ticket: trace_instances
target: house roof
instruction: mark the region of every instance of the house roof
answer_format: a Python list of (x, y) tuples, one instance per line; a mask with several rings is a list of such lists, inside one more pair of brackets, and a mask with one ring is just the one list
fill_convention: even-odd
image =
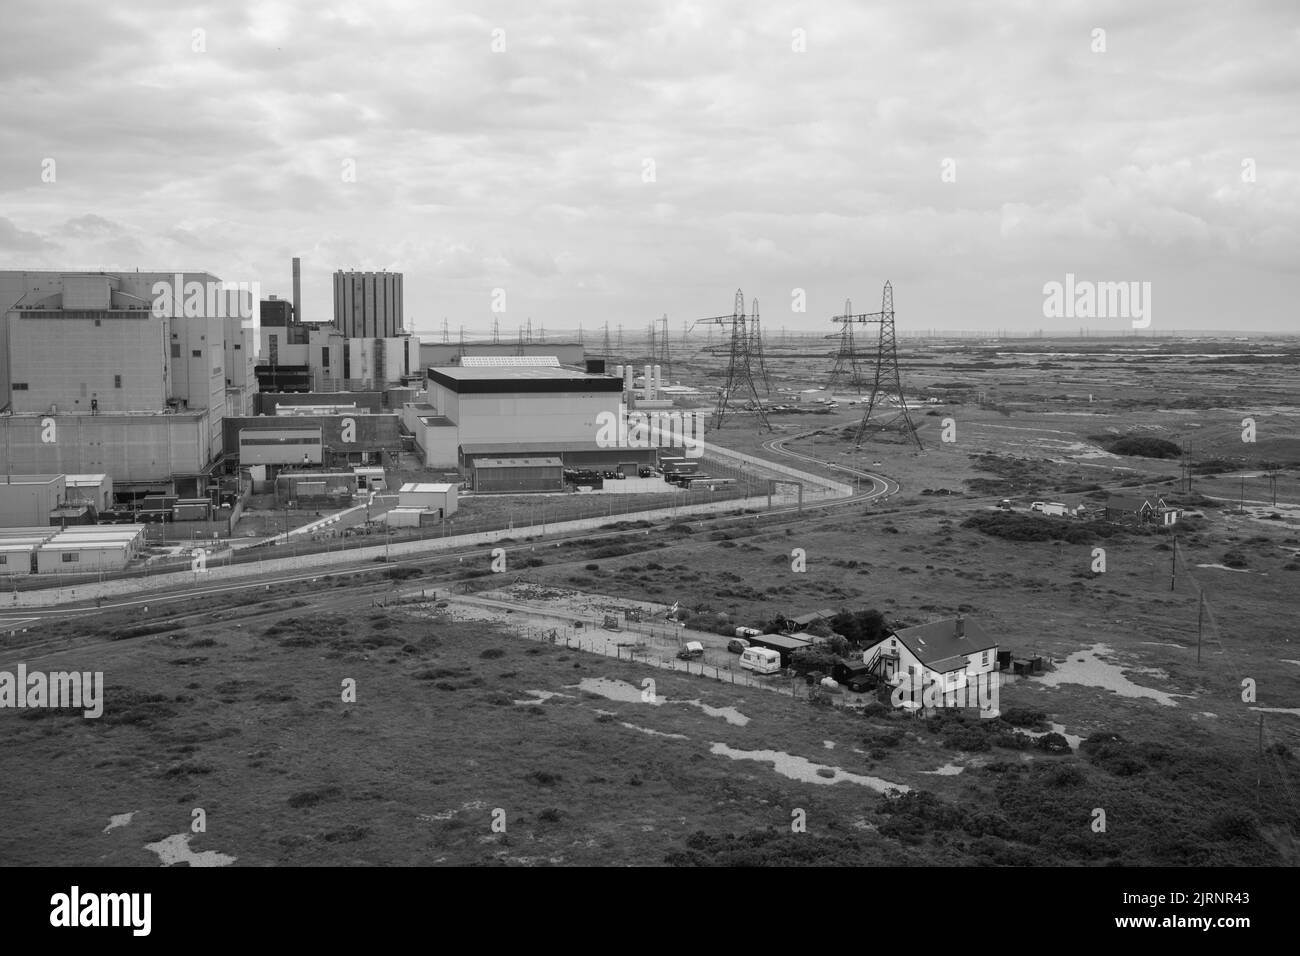
[(1156, 508), (1156, 502), (1146, 496), (1119, 495), (1112, 495), (1107, 498), (1106, 509), (1137, 512), (1149, 507)]
[(828, 620), (835, 616), (836, 612), (832, 609), (821, 609), (801, 615), (786, 618), (787, 620), (801, 626), (805, 626), (819, 620)]
[(997, 647), (997, 640), (985, 632), (979, 624), (968, 618), (963, 618), (963, 636), (958, 637), (956, 631), (956, 619), (948, 619), (895, 630), (894, 635), (924, 664), (933, 670), (940, 671), (955, 669), (958, 664), (953, 658), (961, 658), (960, 666), (965, 666), (965, 656)]

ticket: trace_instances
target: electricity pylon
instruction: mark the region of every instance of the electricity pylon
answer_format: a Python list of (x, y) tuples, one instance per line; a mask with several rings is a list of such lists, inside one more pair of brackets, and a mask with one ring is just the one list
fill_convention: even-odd
[(747, 392), (763, 427), (772, 432), (764, 406), (754, 379), (752, 348), (753, 344), (747, 321), (743, 292), (738, 289), (735, 296), (733, 314), (700, 319), (694, 325), (721, 326), (730, 330), (729, 341), (723, 345), (705, 347), (706, 352), (727, 353), (729, 357), (725, 382), (719, 394), (712, 427), (716, 429), (722, 425), (730, 406), (739, 393)]
[[(882, 295), (882, 310), (877, 313), (841, 316), (836, 319), (854, 323), (879, 325), (879, 337), (872, 390), (861, 422), (855, 436), (855, 446), (860, 447), (869, 425), (873, 424), (878, 432), (888, 429), (901, 419), (904, 434), (916, 444), (918, 451), (923, 451), (921, 440), (910, 415), (902, 387), (897, 354), (892, 284), (886, 281)], [(887, 402), (896, 402), (900, 412), (888, 421), (871, 423), (872, 414), (878, 404), (882, 405)]]

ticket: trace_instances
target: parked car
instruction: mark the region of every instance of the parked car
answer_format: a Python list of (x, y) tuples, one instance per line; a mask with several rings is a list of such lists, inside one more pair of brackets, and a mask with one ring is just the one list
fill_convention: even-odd
[(728, 641), (727, 650), (732, 653), (740, 654), (750, 647), (750, 642), (743, 638), (733, 638)]
[(677, 653), (677, 658), (683, 660), (690, 660), (703, 657), (704, 653), (704, 648), (701, 642), (695, 641), (689, 641)]

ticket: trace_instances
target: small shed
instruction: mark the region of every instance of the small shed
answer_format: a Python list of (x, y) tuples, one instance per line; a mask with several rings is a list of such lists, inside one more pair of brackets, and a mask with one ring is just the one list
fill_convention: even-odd
[(449, 483), (404, 483), (398, 491), (398, 508), (413, 508), (438, 514), (440, 512), (442, 517), (448, 517), (457, 511), (457, 487)]

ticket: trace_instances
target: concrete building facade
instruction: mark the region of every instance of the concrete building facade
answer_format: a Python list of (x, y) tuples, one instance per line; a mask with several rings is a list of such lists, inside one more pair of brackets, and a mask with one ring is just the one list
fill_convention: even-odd
[(51, 522), (50, 516), (66, 499), (66, 480), (63, 474), (6, 475), (0, 480), (0, 527), (11, 528), (27, 528), (48, 526)]
[(225, 289), (220, 279), (208, 273), (93, 273), (0, 271), (0, 412), (0, 447), (10, 472), (107, 473), (119, 483), (170, 483), (178, 478), (197, 481), (222, 454), (222, 421), (230, 404), (245, 409), (254, 388), (250, 358), (254, 347), (255, 297)]
[(389, 272), (363, 272), (338, 270), (334, 275), (334, 326), (348, 339), (392, 338), (405, 333), (403, 306), (403, 277), (401, 273)]

